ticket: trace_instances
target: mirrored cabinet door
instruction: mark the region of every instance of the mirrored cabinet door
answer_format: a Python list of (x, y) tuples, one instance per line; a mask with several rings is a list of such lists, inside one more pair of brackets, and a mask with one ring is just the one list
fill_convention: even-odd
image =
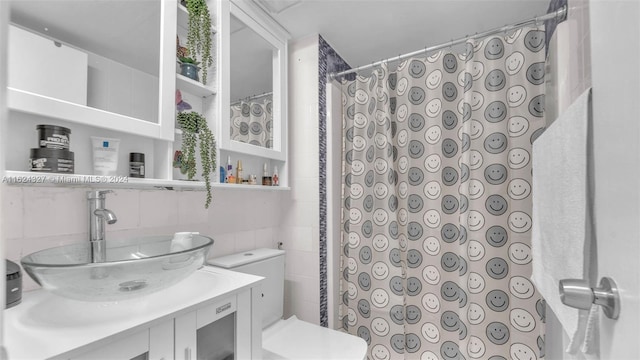
[(171, 131), (161, 132), (160, 127), (169, 119), (162, 114), (172, 103), (165, 76), (176, 67), (161, 60), (169, 38), (175, 43), (175, 1), (150, 1), (146, 0), (114, 1), (104, 0), (84, 1), (80, 0), (60, 1), (31, 0), (25, 1), (12, 0), (10, 4), (10, 21), (8, 53), (8, 67), (9, 107), (15, 110), (102, 127), (120, 129), (129, 132), (146, 132), (153, 137), (171, 139)]
[(221, 149), (281, 161), (286, 161), (286, 129), (287, 125), (286, 106), (286, 44), (287, 38), (286, 33), (266, 21), (264, 16), (250, 6), (242, 2), (231, 1), (229, 14), (226, 24), (228, 40), (228, 62), (229, 66), (228, 95), (223, 103), (229, 103), (222, 110)]
[(230, 96), (231, 100), (230, 117), (230, 136), (232, 140), (266, 148), (273, 150), (273, 61), (278, 49), (252, 29), (232, 14), (230, 18), (230, 66)]

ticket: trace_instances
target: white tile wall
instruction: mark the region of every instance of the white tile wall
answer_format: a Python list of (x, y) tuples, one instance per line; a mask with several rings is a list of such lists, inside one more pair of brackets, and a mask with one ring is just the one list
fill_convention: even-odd
[(23, 189), (20, 187), (3, 186), (3, 199), (2, 203), (3, 209), (2, 213), (4, 217), (2, 224), (5, 237), (8, 238), (22, 238), (24, 233), (23, 231), (24, 209), (22, 205)]
[(319, 157), (318, 72), (318, 35), (312, 35), (289, 45), (289, 150), (290, 173), (289, 180), (292, 190), (282, 205), (283, 220), (279, 238), (283, 243), (286, 251), (285, 318), (294, 315), (308, 322), (319, 324), (319, 248), (318, 244), (319, 230), (319, 198), (318, 161)]
[(140, 227), (145, 228), (155, 228), (165, 226), (178, 225), (178, 197), (176, 192), (170, 191), (140, 191)]
[[(281, 219), (280, 208), (281, 192), (250, 191), (249, 195), (234, 189), (214, 189), (214, 200), (209, 210), (204, 208), (205, 192), (198, 191), (130, 190), (120, 189), (108, 194), (106, 204), (119, 218), (114, 225), (107, 225), (107, 239), (125, 239), (129, 237), (168, 234), (180, 231), (192, 231), (211, 236), (215, 242), (209, 254), (210, 258), (253, 249), (257, 247), (275, 247)], [(7, 258), (16, 262), (22, 257), (38, 250), (73, 243), (88, 241), (88, 221), (86, 197), (87, 188), (24, 187), (6, 186), (3, 195), (3, 208)], [(24, 280), (24, 291), (36, 289), (38, 285), (25, 275)]]
[(23, 233), (25, 238), (34, 238), (81, 233), (86, 231), (88, 221), (86, 200), (84, 192), (68, 188), (51, 188), (45, 191), (37, 187), (25, 187), (23, 190), (23, 213), (25, 218), (23, 220)]

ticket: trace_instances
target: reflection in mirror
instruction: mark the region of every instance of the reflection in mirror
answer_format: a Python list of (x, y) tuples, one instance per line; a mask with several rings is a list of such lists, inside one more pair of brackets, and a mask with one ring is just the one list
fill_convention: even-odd
[(159, 107), (160, 27), (161, 5), (159, 1), (138, 0), (124, 1), (102, 0), (39, 0), (21, 1), (15, 0), (10, 3), (12, 25), (9, 35), (9, 86), (13, 88), (156, 123), (159, 121)]
[(273, 148), (273, 119), (272, 115), (273, 105), (273, 59), (277, 49), (257, 33), (232, 15), (231, 20), (231, 39), (230, 44), (231, 70), (230, 81), (231, 109), (230, 134), (231, 140), (247, 143), (268, 148)]

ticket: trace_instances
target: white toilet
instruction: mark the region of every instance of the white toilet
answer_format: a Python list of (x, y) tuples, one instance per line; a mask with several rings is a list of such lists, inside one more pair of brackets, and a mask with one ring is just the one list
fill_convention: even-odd
[(209, 261), (209, 265), (250, 274), (266, 277), (262, 284), (263, 302), (261, 308), (263, 312), (263, 358), (268, 359), (325, 359), (362, 360), (366, 358), (367, 345), (365, 341), (359, 337), (316, 325), (300, 320), (293, 316), (283, 321), (285, 254), (284, 250), (268, 249), (263, 248), (216, 258)]

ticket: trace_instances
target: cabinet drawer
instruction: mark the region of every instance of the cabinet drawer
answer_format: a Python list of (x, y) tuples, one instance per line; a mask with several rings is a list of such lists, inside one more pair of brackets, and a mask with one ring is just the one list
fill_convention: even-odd
[(197, 310), (197, 328), (200, 328), (213, 322), (231, 313), (236, 311), (237, 305), (236, 296), (233, 296), (214, 303), (210, 305), (204, 307)]
[(70, 360), (92, 360), (125, 359), (136, 359), (140, 358), (144, 359), (148, 358), (149, 344), (149, 331), (148, 329), (129, 336), (121, 340), (115, 341), (111, 344), (105, 345), (97, 349), (89, 351), (76, 357), (71, 358)]

